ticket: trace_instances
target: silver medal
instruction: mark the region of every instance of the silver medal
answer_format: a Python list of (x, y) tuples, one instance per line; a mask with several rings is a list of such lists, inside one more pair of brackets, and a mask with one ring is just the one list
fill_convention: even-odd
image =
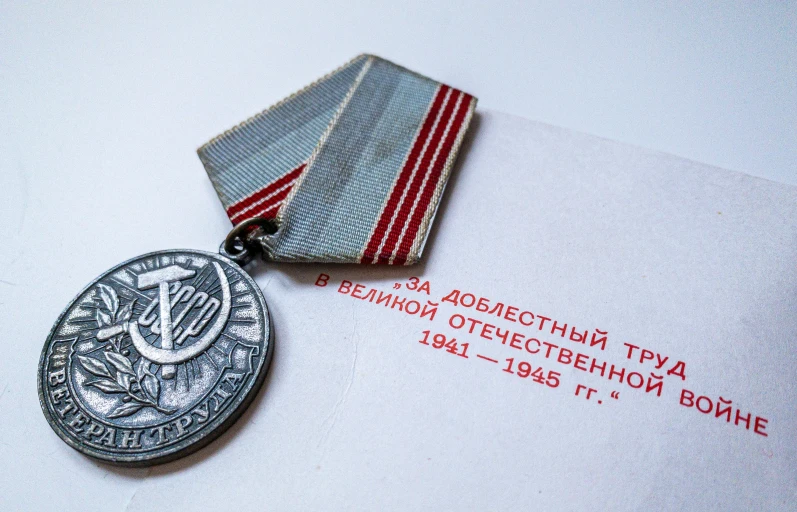
[(130, 465), (148, 465), (169, 461), (197, 450), (218, 436), (243, 413), (265, 378), (272, 351), (272, 328), (266, 304), (258, 285), (236, 263), (218, 254), (189, 250), (173, 250), (147, 254), (122, 263), (97, 278), (70, 303), (55, 324), (45, 344), (39, 366), (38, 384), (41, 406), (50, 425), (63, 440), (82, 453), (109, 462)]
[(63, 440), (83, 453), (107, 461), (131, 465), (161, 463), (196, 450), (221, 433), (243, 411), (264, 379), (272, 348), (269, 313), (260, 290), (241, 267), (258, 256), (273, 262), (319, 262), (409, 265), (420, 259), (435, 213), (476, 106), (476, 97), (371, 55), (362, 55), (283, 101), (209, 141), (197, 151), (233, 226), (217, 254), (194, 251), (165, 251), (135, 258), (104, 273), (74, 299), (58, 320), (45, 345), (40, 362), (38, 380), (41, 405), (50, 425)]

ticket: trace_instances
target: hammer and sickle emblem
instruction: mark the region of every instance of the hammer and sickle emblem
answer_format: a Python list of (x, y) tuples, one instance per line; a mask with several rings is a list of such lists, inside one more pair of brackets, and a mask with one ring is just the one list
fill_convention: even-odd
[[(220, 305), (217, 299), (202, 298), (204, 307), (191, 325), (187, 327), (177, 339), (177, 344), (181, 345), (187, 336), (200, 334), (208, 324), (211, 317), (218, 311), (218, 315), (215, 321), (195, 343), (181, 348), (175, 348), (175, 325), (172, 316), (172, 301), (170, 297), (170, 285), (192, 277), (197, 273), (193, 270), (188, 270), (176, 264), (143, 273), (138, 276), (137, 286), (141, 291), (158, 287), (159, 293), (161, 347), (149, 344), (139, 330), (139, 321), (131, 321), (121, 326), (115, 326), (100, 330), (97, 335), (98, 339), (103, 339), (122, 332), (129, 332), (135, 349), (146, 359), (162, 366), (161, 372), (164, 379), (172, 379), (176, 374), (175, 365), (197, 357), (210, 347), (222, 332), (229, 318), (231, 310), (231, 293), (228, 279), (220, 264), (212, 262), (221, 287), (222, 299)], [(187, 307), (178, 317), (178, 323), (187, 311)]]

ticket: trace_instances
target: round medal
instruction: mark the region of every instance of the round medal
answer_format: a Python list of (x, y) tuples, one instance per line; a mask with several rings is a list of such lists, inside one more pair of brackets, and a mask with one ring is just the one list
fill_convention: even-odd
[(173, 250), (147, 254), (118, 265), (97, 278), (74, 299), (57, 320), (45, 344), (39, 364), (38, 386), (41, 405), (49, 424), (64, 441), (82, 453), (108, 462), (141, 466), (165, 462), (188, 454), (211, 442), (238, 418), (255, 396), (266, 375), (272, 352), (271, 324), (266, 304), (258, 285), (237, 264), (218, 254), (189, 250)]

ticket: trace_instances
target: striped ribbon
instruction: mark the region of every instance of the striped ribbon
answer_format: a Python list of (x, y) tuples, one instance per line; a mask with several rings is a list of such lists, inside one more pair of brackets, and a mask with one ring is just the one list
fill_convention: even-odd
[(476, 106), (476, 98), (372, 55), (362, 55), (279, 103), (208, 142), (197, 151), (233, 225), (254, 217), (275, 218), (279, 228), (276, 234), (262, 236), (259, 240), (268, 259), (283, 261), (412, 264), (419, 259), (456, 156)]

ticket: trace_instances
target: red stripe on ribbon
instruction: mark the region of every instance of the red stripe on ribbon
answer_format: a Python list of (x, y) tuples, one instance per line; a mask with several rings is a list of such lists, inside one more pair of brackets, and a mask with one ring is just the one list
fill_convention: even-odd
[(376, 255), (388, 229), (392, 218), (419, 157), (426, 143), (444, 100), (451, 87), (441, 84), (436, 93), (429, 111), (424, 121), (391, 193), (364, 252), (361, 263), (371, 263)]
[(393, 260), (393, 265), (402, 265), (407, 261), (407, 257), (423, 220), (430, 205), (435, 191), (445, 168), (446, 163), (464, 122), (473, 98), (470, 94), (463, 93), (463, 97), (442, 147), (431, 171), (425, 187), (422, 192), (416, 208), (408, 222), (404, 236)]
[(450, 97), (436, 129), (428, 149), (424, 156), (419, 169), (410, 185), (405, 202), (401, 206), (397, 216), (384, 245), (379, 255), (377, 263), (388, 264), (405, 228), (406, 223), (412, 212), (418, 196), (421, 192), (421, 187), (428, 174), (430, 174), (442, 155), (442, 151), (438, 149), (445, 141), (443, 140), (449, 123), (456, 113), (457, 104), (463, 93), (455, 89)]
[(288, 186), (286, 186), (281, 190), (256, 207), (249, 210), (237, 217), (235, 222), (236, 224), (248, 219), (257, 217), (266, 218), (275, 218), (279, 208), (292, 189), (293, 187), (293, 182)]
[(255, 209), (262, 212), (263, 208), (256, 208), (261, 205), (272, 204), (275, 197), (280, 196), (279, 202), (284, 199), (292, 188), (294, 182), (301, 174), (306, 166), (306, 162), (302, 164), (264, 187), (230, 206), (226, 210), (229, 218), (236, 224), (244, 220), (257, 216), (263, 216), (254, 214)]
[(428, 180), (416, 207), (407, 225), (405, 234), (393, 260), (393, 265), (403, 265), (406, 261), (410, 249), (414, 242), (438, 184), (450, 153), (462, 127), (466, 116), (469, 110), (473, 97), (467, 93), (463, 93), (463, 98), (456, 113), (450, 129), (432, 169)]

